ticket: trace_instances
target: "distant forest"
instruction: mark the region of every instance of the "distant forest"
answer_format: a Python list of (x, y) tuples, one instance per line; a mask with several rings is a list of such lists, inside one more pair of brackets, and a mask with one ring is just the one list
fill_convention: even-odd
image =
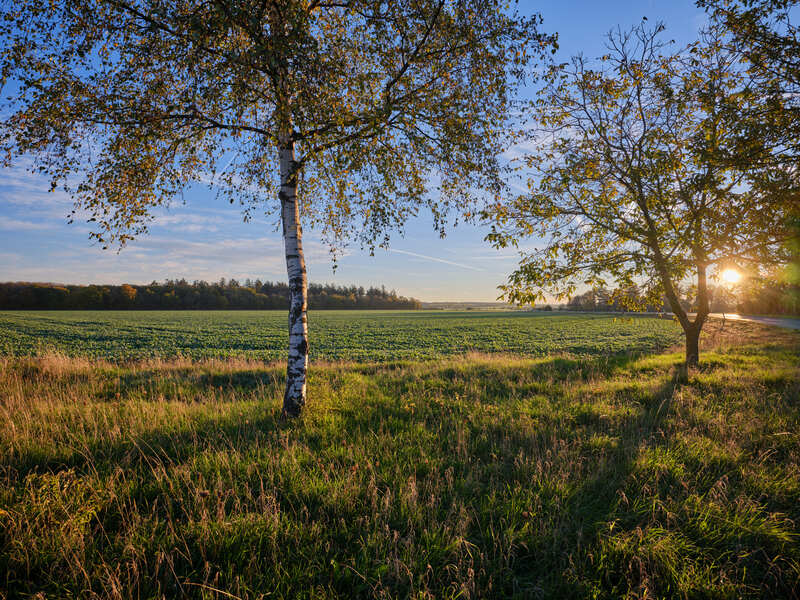
[[(773, 279), (752, 278), (737, 286), (735, 290), (720, 286), (710, 285), (708, 289), (710, 298), (709, 305), (711, 312), (734, 312), (749, 314), (800, 315), (800, 285), (777, 281)], [(565, 308), (572, 311), (602, 312), (611, 311), (626, 311), (625, 297), (635, 301), (639, 300), (640, 291), (634, 286), (616, 295), (604, 288), (595, 288), (571, 298)], [(691, 288), (685, 289), (678, 287), (680, 303), (686, 311), (697, 311), (695, 290)], [(658, 312), (669, 309), (669, 303), (664, 299), (661, 303), (648, 305), (642, 309), (651, 312)]]
[[(48, 283), (10, 282), (0, 284), (0, 309), (7, 310), (181, 310), (246, 309), (289, 309), (289, 289), (287, 284), (248, 279), (241, 283), (234, 279), (223, 279), (215, 283), (202, 281), (168, 280), (162, 283), (153, 282), (147, 285), (64, 285)], [(312, 284), (308, 286), (309, 307), (313, 309), (417, 309), (422, 306), (418, 300), (397, 295), (395, 291), (388, 291), (384, 288)]]

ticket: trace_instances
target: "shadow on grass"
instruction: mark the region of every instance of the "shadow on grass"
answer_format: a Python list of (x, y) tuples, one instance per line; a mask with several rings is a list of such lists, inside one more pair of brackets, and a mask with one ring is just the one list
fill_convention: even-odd
[[(120, 466), (127, 468), (140, 464), (147, 465), (152, 458), (180, 464), (200, 452), (219, 447), (231, 447), (242, 453), (251, 445), (273, 439), (281, 430), (298, 433), (311, 451), (323, 451), (322, 441), (313, 430), (305, 427), (303, 419), (287, 422), (280, 419), (279, 399), (282, 383), (274, 368), (252, 369), (221, 373), (202, 373), (188, 367), (175, 369), (140, 369), (118, 374), (95, 394), (95, 400), (120, 402), (157, 401), (195, 401), (217, 392), (225, 402), (235, 401), (239, 394), (263, 393), (265, 404), (254, 414), (219, 417), (203, 415), (189, 425), (155, 424), (151, 430), (110, 442), (93, 438), (83, 440), (80, 448), (61, 447), (57, 454), (28, 446), (23, 452), (0, 457), (0, 469), (19, 480), (31, 473), (85, 468), (88, 464), (98, 474), (107, 475)], [(313, 412), (314, 379), (323, 380), (335, 390), (348, 384), (336, 380), (353, 373), (369, 376), (372, 397), (358, 398), (359, 404), (331, 406), (342, 431), (364, 433), (384, 427), (388, 421), (399, 430), (418, 419), (426, 426), (449, 423), (469, 412), (471, 402), (503, 405), (542, 391), (550, 395), (560, 393), (560, 385), (611, 376), (640, 357), (629, 353), (597, 357), (571, 358), (560, 357), (532, 362), (526, 360), (505, 364), (490, 361), (439, 366), (434, 363), (397, 363), (361, 365), (331, 365), (311, 374), (311, 403), (307, 411)], [(409, 397), (431, 395), (460, 398), (461, 402), (430, 404), (416, 416), (402, 405)], [(514, 432), (499, 428), (494, 435), (506, 436)], [(407, 369), (409, 364), (421, 365), (419, 372)]]
[[(308, 596), (311, 588), (324, 595), (347, 597), (406, 596), (508, 598), (640, 595), (652, 583), (623, 561), (608, 565), (590, 553), (610, 521), (634, 531), (640, 518), (626, 506), (636, 499), (624, 497), (641, 450), (667, 446), (675, 391), (688, 381), (680, 367), (653, 375), (653, 386), (633, 396), (623, 387), (604, 391), (613, 410), (608, 418), (594, 410), (592, 395), (575, 390), (624, 372), (637, 355), (580, 359), (564, 357), (538, 361), (448, 361), (444, 366), (433, 363), (326, 366), (312, 373), (311, 404), (304, 420), (281, 422), (277, 397), (281, 385), (272, 369), (217, 374), (174, 371), (165, 385), (202, 394), (220, 390), (271, 395), (244, 415), (204, 415), (187, 425), (155, 424), (153, 430), (113, 442), (87, 438), (83, 449), (53, 454), (42, 451), (0, 459), (18, 486), (31, 473), (72, 469), (108, 480), (120, 468), (131, 473), (124, 506), (139, 506), (141, 522), (159, 522), (138, 534), (152, 540), (141, 543), (139, 571), (153, 575), (153, 582), (136, 581), (137, 591), (145, 596), (172, 590), (199, 597), (204, 593), (185, 582), (204, 583), (249, 597), (273, 591), (277, 597)], [(173, 467), (190, 478), (220, 479), (223, 513), (197, 526), (195, 493), (170, 480), (167, 471)], [(164, 373), (155, 371), (121, 376), (117, 386), (122, 397), (134, 397)], [(96, 517), (105, 536), (122, 536), (130, 518), (109, 509)], [(253, 498), (267, 481), (280, 520), (274, 525)], [(109, 541), (96, 547), (95, 559), (111, 561), (119, 545)], [(614, 445), (598, 453), (589, 447), (594, 439), (615, 439)], [(170, 557), (170, 568), (152, 574), (157, 555)], [(58, 586), (57, 575), (41, 569), (31, 575)], [(314, 389), (326, 390), (325, 403), (315, 410)], [(233, 464), (213, 462), (226, 453), (238, 455)], [(40, 589), (29, 580), (17, 589), (27, 592)], [(155, 474), (153, 463), (170, 467)], [(90, 586), (99, 589), (103, 582), (98, 577)], [(245, 580), (244, 592), (233, 585)]]

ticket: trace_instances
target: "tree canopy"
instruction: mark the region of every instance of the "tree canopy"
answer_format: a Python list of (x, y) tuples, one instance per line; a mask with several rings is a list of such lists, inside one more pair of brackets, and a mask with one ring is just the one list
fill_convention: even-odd
[[(493, 206), (483, 214), (494, 223), (488, 239), (498, 246), (516, 245), (521, 239), (538, 234), (545, 242), (525, 255), (503, 290), (508, 298), (520, 302), (532, 301), (549, 293), (561, 298), (571, 295), (582, 286), (601, 287), (615, 279), (623, 290), (637, 283), (644, 292), (640, 302), (658, 302), (664, 294), (687, 335), (687, 363), (697, 361), (697, 338), (709, 311), (707, 277), (722, 268), (741, 264), (765, 266), (790, 260), (787, 244), (794, 236), (788, 218), (798, 194), (798, 173), (781, 161), (761, 161), (757, 168), (745, 168), (741, 161), (731, 159), (741, 151), (740, 123), (729, 115), (754, 111), (763, 98), (750, 87), (752, 79), (738, 55), (727, 50), (717, 30), (708, 31), (700, 41), (678, 52), (662, 39), (663, 25), (650, 29), (644, 23), (628, 32), (616, 31), (608, 35), (608, 53), (594, 62), (581, 56), (553, 68), (531, 112), (538, 124), (533, 133), (536, 150), (526, 158), (530, 192)], [(692, 319), (679, 300), (678, 284), (693, 278), (697, 289), (696, 318)], [(751, 138), (748, 153), (764, 157), (784, 149), (770, 137)]]
[(515, 86), (528, 74), (531, 62), (553, 39), (537, 32), (538, 17), (524, 18), (505, 11), (501, 2), (402, 1), (222, 0), (211, 2), (184, 0), (3, 0), (0, 31), (2, 79), (6, 84), (0, 131), (6, 161), (23, 153), (33, 153), (37, 167), (51, 176), (54, 185), (66, 187), (96, 225), (93, 235), (105, 244), (122, 244), (145, 231), (154, 208), (180, 196), (189, 184), (213, 182), (220, 194), (250, 210), (277, 211), (280, 135), (294, 142), (299, 198), (304, 222), (321, 226), (332, 243), (355, 237), (367, 244), (387, 242), (386, 234), (424, 206), (432, 209), (439, 227), (450, 207), (462, 207), (475, 190), (498, 190), (498, 155), (503, 148)]
[[(742, 57), (755, 90), (763, 101), (751, 110), (728, 115), (729, 119), (737, 122), (740, 132), (739, 152), (731, 156), (731, 161), (738, 161), (743, 167), (752, 169), (763, 163), (782, 162), (788, 169), (797, 169), (800, 158), (800, 32), (796, 20), (800, 14), (800, 0), (698, 0), (698, 6), (706, 8), (712, 21), (727, 34), (720, 39), (729, 51)], [(800, 198), (796, 198), (793, 219), (796, 235), (791, 247), (794, 257), (777, 276), (784, 286), (800, 286)], [(770, 150), (766, 155), (747, 151), (747, 148), (764, 148), (763, 144), (753, 144), (752, 140), (768, 139), (773, 141), (765, 146)]]
[(290, 293), (289, 348), (284, 414), (298, 415), (305, 401), (308, 356), (307, 279), (302, 243), (302, 223), (318, 226), (334, 251), (352, 238), (371, 248), (388, 244), (390, 232), (427, 207), (441, 233), (451, 213), (470, 214), (477, 196), (501, 194), (503, 169), (498, 157), (508, 144), (516, 90), (532, 72), (531, 67), (556, 40), (539, 32), (540, 17), (524, 17), (498, 0), (211, 0), (2, 0), (0, 73), (11, 98), (0, 106), (0, 148), (7, 163), (28, 152), (36, 157), (36, 167), (50, 176), (54, 187), (63, 186), (97, 226), (92, 235), (105, 245), (123, 244), (144, 231), (156, 208), (176, 198), (192, 183), (212, 183), (226, 199), (243, 204), (246, 216), (259, 209), (281, 217)]

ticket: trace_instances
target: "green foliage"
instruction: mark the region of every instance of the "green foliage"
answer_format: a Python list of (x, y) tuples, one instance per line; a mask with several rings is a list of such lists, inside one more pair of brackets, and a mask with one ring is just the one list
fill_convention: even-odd
[[(156, 0), (3, 0), (0, 16), (0, 70), (9, 97), (1, 106), (0, 145), (9, 160), (31, 152), (38, 168), (74, 195), (79, 213), (97, 224), (93, 235), (104, 244), (122, 243), (145, 231), (153, 208), (177, 197), (191, 183), (210, 183), (232, 202), (241, 202), (247, 210), (274, 212), (277, 206), (279, 148), (295, 147), (297, 156), (290, 179), (298, 179), (304, 222), (321, 226), (332, 243), (354, 237), (371, 246), (387, 241), (387, 232), (427, 206), (432, 210), (439, 228), (451, 207), (467, 213), (474, 190), (498, 191), (500, 168), (496, 156), (504, 149), (514, 94), (535, 61), (555, 40), (538, 32), (539, 17), (527, 19), (506, 10), (505, 2), (482, 2), (353, 0), (345, 2), (234, 0), (211, 2)], [(432, 175), (439, 179), (435, 194), (428, 182)]]
[[(622, 321), (609, 317), (562, 315), (552, 316), (523, 312), (501, 313), (494, 312), (312, 311), (308, 319), (317, 332), (316, 342), (310, 346), (311, 357), (318, 360), (383, 361), (438, 358), (470, 352), (497, 352), (539, 356), (555, 353), (568, 353), (576, 355), (607, 355), (627, 351), (650, 351), (670, 346), (679, 339), (680, 331), (671, 319), (637, 318)], [(163, 357), (215, 358), (238, 357), (247, 359), (278, 360), (286, 344), (285, 313), (263, 311), (165, 311), (27, 312), (0, 312), (0, 354), (21, 356), (53, 351), (69, 355), (118, 360)]]
[(726, 325), (724, 345), (708, 353), (703, 367), (686, 375), (679, 355), (566, 358), (457, 357), (440, 362), (312, 365), (309, 382), (316, 400), (298, 421), (280, 422), (282, 368), (253, 361), (183, 361), (119, 364), (56, 356), (0, 360), (0, 588), (11, 597), (214, 598), (727, 598), (792, 598), (800, 585), (800, 420), (797, 335), (745, 324)]
[[(796, 18), (799, 0), (698, 0), (697, 4), (708, 11), (710, 19), (726, 34), (721, 40), (729, 50), (742, 58), (751, 79), (750, 88), (763, 100), (759, 106), (727, 115), (737, 124), (740, 135), (739, 151), (731, 158), (749, 162), (749, 168), (756, 168), (764, 162), (769, 163), (777, 159), (797, 166), (800, 155), (797, 141), (800, 137), (800, 68), (800, 33)], [(775, 152), (768, 155), (754, 153), (747, 148), (759, 147), (758, 140), (770, 139)]]
[[(687, 334), (698, 335), (708, 312), (707, 272), (743, 263), (755, 269), (790, 260), (787, 244), (797, 233), (789, 226), (800, 188), (797, 171), (779, 159), (780, 143), (771, 137), (749, 138), (751, 156), (776, 155), (776, 160), (755, 166), (741, 161), (741, 129), (731, 114), (773, 108), (750, 85), (746, 66), (724, 45), (719, 28), (705, 32), (702, 39), (685, 50), (673, 51), (661, 39), (663, 25), (651, 30), (642, 25), (630, 31), (610, 34), (607, 54), (595, 62), (578, 55), (568, 64), (554, 67), (531, 113), (538, 122), (534, 151), (525, 161), (534, 174), (529, 182), (530, 192), (489, 208), (483, 215), (494, 223), (488, 239), (498, 247), (516, 245), (528, 237), (541, 236), (546, 241), (525, 255), (504, 289), (508, 299), (524, 303), (549, 295), (566, 298), (582, 286), (602, 287), (614, 279), (622, 290), (637, 284), (643, 290), (638, 303), (660, 303), (664, 293)], [(694, 277), (696, 282), (698, 318), (692, 323), (680, 303), (677, 286)]]

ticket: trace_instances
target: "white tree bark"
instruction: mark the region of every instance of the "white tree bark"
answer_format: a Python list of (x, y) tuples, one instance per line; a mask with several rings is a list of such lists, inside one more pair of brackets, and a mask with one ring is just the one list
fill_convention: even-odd
[(285, 250), (290, 293), (289, 328), (289, 352), (287, 370), (287, 378), (282, 413), (284, 417), (295, 417), (299, 415), (305, 403), (306, 397), (306, 380), (308, 361), (307, 296), (307, 276), (302, 244), (302, 231), (296, 194), (297, 180), (293, 141), (287, 137), (281, 141), (279, 150), (281, 181), (281, 188), (279, 193)]

